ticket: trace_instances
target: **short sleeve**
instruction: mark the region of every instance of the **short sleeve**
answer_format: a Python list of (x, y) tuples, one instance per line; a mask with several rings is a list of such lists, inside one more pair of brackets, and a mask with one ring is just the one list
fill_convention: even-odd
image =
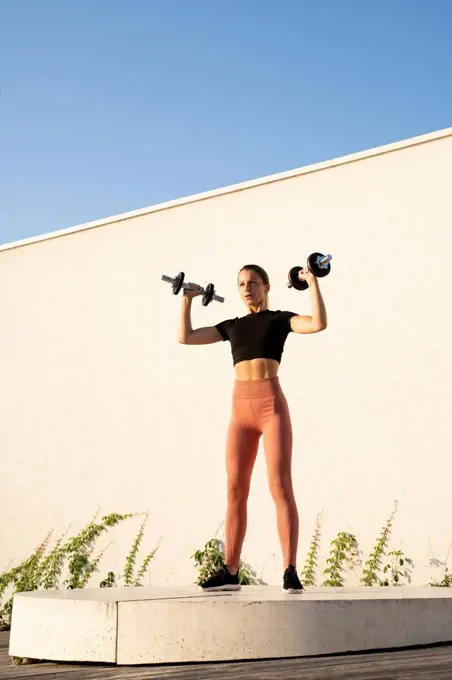
[(292, 330), (290, 322), (293, 317), (298, 315), (296, 313), (289, 311), (281, 311), (280, 314), (280, 318), (288, 332), (291, 332)]
[(215, 325), (215, 327), (223, 338), (223, 341), (229, 340), (229, 329), (231, 324), (231, 320), (225, 320)]

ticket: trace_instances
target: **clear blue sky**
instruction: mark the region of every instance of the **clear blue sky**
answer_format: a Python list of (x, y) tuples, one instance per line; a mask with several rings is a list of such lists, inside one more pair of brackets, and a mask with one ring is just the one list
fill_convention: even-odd
[(452, 126), (452, 0), (0, 0), (0, 244), (284, 170)]

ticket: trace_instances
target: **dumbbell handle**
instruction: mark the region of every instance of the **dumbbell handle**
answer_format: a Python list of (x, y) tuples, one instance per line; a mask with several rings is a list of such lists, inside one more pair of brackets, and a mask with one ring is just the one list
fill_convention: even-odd
[[(175, 281), (175, 279), (171, 277), (166, 275), (162, 275), (162, 280), (171, 284)], [(212, 299), (218, 302), (224, 303), (224, 298), (215, 294), (214, 295)], [(185, 282), (182, 284), (182, 288), (188, 290), (192, 290), (191, 286)], [(204, 293), (204, 288), (203, 291)]]
[(323, 265), (332, 260), (332, 256), (329, 254), (327, 255), (326, 255), (316, 264), (320, 265)]

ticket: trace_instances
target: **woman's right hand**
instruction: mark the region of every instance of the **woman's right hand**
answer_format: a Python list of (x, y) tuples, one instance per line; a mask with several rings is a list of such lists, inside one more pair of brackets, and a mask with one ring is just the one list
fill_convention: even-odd
[(183, 296), (189, 299), (192, 299), (204, 293), (204, 289), (200, 286), (197, 284), (191, 282), (187, 282), (187, 285), (190, 286), (190, 289), (184, 288), (183, 290)]

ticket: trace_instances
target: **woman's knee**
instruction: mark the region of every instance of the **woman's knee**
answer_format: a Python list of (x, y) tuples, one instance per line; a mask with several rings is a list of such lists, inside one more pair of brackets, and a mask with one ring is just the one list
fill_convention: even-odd
[(250, 484), (248, 480), (243, 479), (236, 477), (232, 478), (229, 478), (227, 487), (228, 499), (229, 502), (239, 503), (247, 501), (250, 489)]
[(271, 479), (269, 483), (270, 489), (271, 494), (274, 501), (277, 505), (281, 504), (290, 505), (295, 503), (293, 488), (291, 478), (277, 478), (275, 479)]

